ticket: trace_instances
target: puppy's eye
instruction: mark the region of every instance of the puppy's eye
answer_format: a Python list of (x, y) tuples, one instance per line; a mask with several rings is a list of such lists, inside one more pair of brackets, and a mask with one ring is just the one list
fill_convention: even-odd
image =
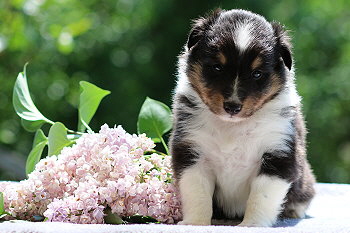
[(218, 73), (223, 71), (223, 66), (220, 64), (214, 64), (212, 67), (212, 68), (215, 72), (219, 72)]
[(254, 71), (253, 71), (251, 75), (253, 79), (257, 80), (261, 78), (263, 75), (261, 71), (257, 70), (256, 70)]

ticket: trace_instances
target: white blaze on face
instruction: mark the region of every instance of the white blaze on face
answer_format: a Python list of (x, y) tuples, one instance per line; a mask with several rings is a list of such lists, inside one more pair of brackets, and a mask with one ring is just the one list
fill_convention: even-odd
[(240, 99), (239, 101), (238, 92), (238, 87), (239, 83), (238, 78), (237, 76), (236, 78), (233, 85), (233, 92), (230, 98), (229, 99), (229, 100), (234, 102), (237, 103), (241, 103)]
[[(236, 46), (240, 52), (241, 53), (245, 51), (248, 47), (251, 42), (252, 39), (251, 34), (251, 25), (248, 23), (243, 23), (239, 25), (238, 26), (234, 32), (234, 37)], [(234, 80), (233, 87), (233, 93), (231, 97), (229, 99), (237, 103), (241, 103), (241, 102), (238, 97), (238, 89), (239, 84), (238, 77)]]
[(239, 25), (235, 31), (234, 36), (236, 45), (240, 52), (243, 52), (249, 46), (251, 39), (250, 30), (251, 32), (251, 26), (249, 23), (245, 23), (240, 25)]

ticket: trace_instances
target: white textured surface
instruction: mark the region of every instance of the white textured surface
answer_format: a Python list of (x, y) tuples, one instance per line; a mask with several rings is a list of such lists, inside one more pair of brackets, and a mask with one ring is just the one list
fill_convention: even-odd
[(99, 232), (132, 232), (141, 233), (145, 232), (166, 233), (171, 232), (180, 233), (215, 232), (219, 233), (242, 232), (248, 232), (271, 233), (277, 232), (281, 233), (288, 232), (333, 232), (335, 233), (350, 232), (350, 185), (338, 184), (316, 184), (317, 195), (308, 210), (306, 219), (291, 219), (280, 221), (274, 228), (247, 228), (231, 226), (191, 226), (169, 225), (86, 225), (62, 223), (52, 223), (48, 222), (42, 223), (37, 223), (21, 221), (13, 221), (0, 223), (0, 233), (15, 232), (57, 232), (61, 233), (70, 232), (78, 233)]

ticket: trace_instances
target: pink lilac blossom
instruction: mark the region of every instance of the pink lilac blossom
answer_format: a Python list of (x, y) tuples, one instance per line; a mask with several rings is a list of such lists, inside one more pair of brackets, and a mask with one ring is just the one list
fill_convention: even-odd
[(145, 152), (150, 151), (155, 146), (152, 140), (148, 138), (143, 134), (137, 136), (129, 134), (120, 126), (111, 128), (104, 124), (98, 133), (85, 134), (77, 140), (74, 146), (64, 148), (59, 155), (41, 159), (27, 179), (17, 183), (1, 183), (0, 191), (4, 192), (5, 209), (15, 217), (21, 219), (29, 219), (34, 215), (44, 216), (50, 221), (55, 221), (77, 223), (104, 223), (104, 209), (108, 207), (116, 214), (120, 216), (131, 216), (136, 214), (150, 216), (164, 223), (174, 223), (181, 219), (180, 204), (178, 191), (172, 182), (171, 175), (170, 156), (155, 153), (146, 155)]

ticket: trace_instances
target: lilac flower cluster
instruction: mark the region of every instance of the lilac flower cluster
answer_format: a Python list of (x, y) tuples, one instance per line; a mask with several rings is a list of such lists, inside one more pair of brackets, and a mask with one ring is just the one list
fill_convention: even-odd
[(132, 216), (136, 214), (152, 217), (163, 223), (173, 223), (181, 219), (179, 195), (171, 179), (172, 174), (169, 156), (156, 153), (145, 155), (146, 151), (151, 151), (155, 146), (152, 140), (143, 135), (131, 135), (125, 132), (121, 126), (113, 128), (103, 125), (99, 133), (93, 133), (85, 134), (77, 140), (74, 146), (64, 148), (58, 156), (53, 156), (42, 159), (36, 166), (35, 170), (29, 175), (28, 179), (17, 183), (5, 183), (0, 186), (0, 191), (4, 192), (5, 209), (14, 216), (21, 219), (29, 219), (34, 215), (43, 215), (50, 221), (54, 221), (78, 223), (104, 223), (104, 209), (109, 207), (112, 212), (120, 216)]

